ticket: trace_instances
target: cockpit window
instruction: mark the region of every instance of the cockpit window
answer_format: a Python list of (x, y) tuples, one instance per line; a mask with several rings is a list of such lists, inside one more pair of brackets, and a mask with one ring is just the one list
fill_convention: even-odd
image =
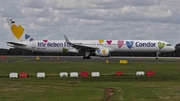
[(173, 46), (170, 44), (166, 44), (166, 46)]

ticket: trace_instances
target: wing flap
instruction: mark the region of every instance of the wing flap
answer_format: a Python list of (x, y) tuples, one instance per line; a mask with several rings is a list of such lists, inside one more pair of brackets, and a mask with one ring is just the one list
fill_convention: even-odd
[(71, 44), (73, 48), (75, 48), (79, 50), (95, 50), (99, 48), (91, 46), (78, 45), (71, 43), (73, 44)]

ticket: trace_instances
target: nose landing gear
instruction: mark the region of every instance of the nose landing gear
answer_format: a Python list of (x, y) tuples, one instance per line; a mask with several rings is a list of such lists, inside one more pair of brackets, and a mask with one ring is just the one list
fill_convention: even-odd
[(158, 59), (159, 57), (160, 52), (156, 52), (156, 58), (154, 59)]

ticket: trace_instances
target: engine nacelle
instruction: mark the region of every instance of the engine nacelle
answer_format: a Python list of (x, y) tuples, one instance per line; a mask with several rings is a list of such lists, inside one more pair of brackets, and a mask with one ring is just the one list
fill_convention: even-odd
[(98, 56), (105, 57), (109, 57), (110, 56), (109, 49), (98, 49), (95, 51), (95, 55)]
[(66, 52), (78, 53), (79, 53), (79, 50), (76, 49), (74, 48), (69, 50)]

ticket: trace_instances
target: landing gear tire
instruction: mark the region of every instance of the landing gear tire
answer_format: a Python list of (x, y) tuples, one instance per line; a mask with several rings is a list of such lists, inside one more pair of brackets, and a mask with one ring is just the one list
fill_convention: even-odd
[(83, 59), (91, 59), (91, 57), (90, 56), (86, 57), (84, 55)]

